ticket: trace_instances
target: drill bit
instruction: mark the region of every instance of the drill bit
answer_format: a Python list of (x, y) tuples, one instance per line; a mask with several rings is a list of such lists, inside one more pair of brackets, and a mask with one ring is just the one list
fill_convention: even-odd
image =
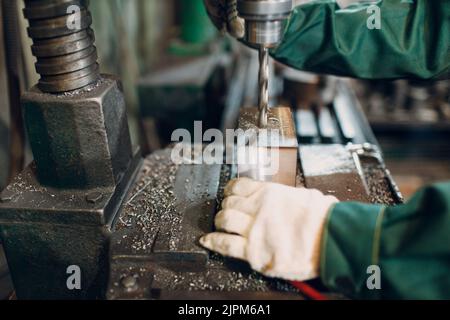
[(261, 45), (259, 49), (259, 94), (259, 127), (263, 128), (267, 126), (268, 119), (269, 99), (268, 84), (269, 86), (269, 52), (267, 47)]

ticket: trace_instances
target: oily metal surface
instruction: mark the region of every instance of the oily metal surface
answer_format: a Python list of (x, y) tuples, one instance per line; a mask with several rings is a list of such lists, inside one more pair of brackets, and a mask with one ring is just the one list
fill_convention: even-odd
[(305, 178), (305, 183), (307, 188), (317, 189), (326, 194), (332, 195), (336, 197), (341, 201), (355, 201), (370, 202), (368, 191), (365, 186), (366, 182), (362, 172), (358, 171), (355, 161), (351, 152), (341, 145), (314, 145), (312, 146), (304, 146), (300, 147), (300, 158), (302, 167), (302, 171)]
[(0, 224), (12, 222), (44, 224), (91, 225), (102, 225), (111, 223), (121, 203), (130, 182), (140, 161), (139, 151), (137, 150), (126, 171), (123, 172), (121, 179), (116, 186), (101, 187), (89, 189), (64, 189), (51, 187), (40, 184), (37, 174), (36, 165), (33, 163), (14, 179), (0, 194)]
[[(170, 224), (176, 224), (180, 218), (175, 211), (175, 205), (176, 199), (173, 192), (172, 185), (175, 179), (176, 167), (170, 162), (167, 154), (155, 153), (151, 158), (145, 160), (136, 184), (125, 204), (124, 208), (115, 227), (115, 237), (116, 241), (111, 248), (116, 249), (116, 244), (119, 251), (113, 250), (113, 255), (129, 254), (137, 254), (151, 252), (152, 247), (158, 233), (160, 224), (166, 222)], [(121, 232), (123, 231), (133, 231), (131, 232)]]
[[(31, 165), (8, 186), (0, 195), (0, 235), (6, 254), (18, 299), (94, 299), (103, 297), (107, 279), (106, 273), (109, 238), (111, 234), (111, 224), (120, 208), (139, 167), (140, 155), (136, 151), (136, 156), (115, 187), (99, 188), (84, 190), (53, 188), (41, 185), (38, 181), (35, 166)], [(67, 278), (67, 268), (73, 265), (79, 266), (82, 271), (84, 285), (81, 290), (69, 290), (66, 284)]]
[[(127, 201), (116, 227), (117, 232), (113, 246), (118, 245), (114, 254), (118, 256), (125, 255), (131, 252), (137, 255), (150, 256), (150, 258), (177, 264), (180, 259), (186, 268), (201, 268), (206, 262), (208, 252), (198, 245), (198, 239), (212, 228), (213, 215), (216, 207), (216, 192), (218, 187), (220, 172), (220, 165), (203, 166), (199, 165), (185, 165), (177, 166), (170, 160), (171, 150), (165, 150), (154, 154), (144, 161), (144, 167), (136, 187)], [(121, 237), (123, 230), (128, 231)]]

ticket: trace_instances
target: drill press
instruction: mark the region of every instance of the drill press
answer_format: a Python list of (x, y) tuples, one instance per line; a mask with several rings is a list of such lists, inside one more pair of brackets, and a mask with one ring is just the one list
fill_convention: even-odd
[[(107, 280), (108, 248), (115, 220), (141, 166), (140, 152), (132, 146), (128, 125), (125, 101), (120, 81), (113, 76), (99, 73), (91, 14), (86, 0), (34, 0), (25, 2), (24, 14), (29, 23), (28, 34), (33, 41), (32, 52), (36, 59), (36, 70), (40, 77), (39, 83), (22, 95), (21, 105), (34, 161), (0, 193), (0, 234), (8, 262), (17, 297), (21, 299), (95, 299), (103, 296)], [(68, 285), (68, 270), (79, 269), (81, 286)], [(79, 27), (73, 27), (67, 22), (79, 20)], [(69, 10), (71, 5), (80, 8), (79, 12)]]
[(245, 33), (244, 40), (251, 45), (258, 48), (259, 52), (259, 62), (260, 66), (259, 73), (259, 128), (266, 128), (268, 119), (269, 99), (268, 85), (269, 81), (269, 49), (278, 45), (282, 38), (284, 29), (285, 23), (292, 9), (292, 0), (237, 0), (237, 7), (239, 16), (245, 20)]

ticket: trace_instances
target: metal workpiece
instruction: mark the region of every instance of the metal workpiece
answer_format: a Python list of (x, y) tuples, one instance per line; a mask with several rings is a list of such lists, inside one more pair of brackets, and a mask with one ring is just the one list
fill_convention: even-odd
[(280, 148), (287, 148), (298, 147), (298, 143), (296, 135), (296, 130), (292, 112), (290, 108), (279, 106), (281, 107), (270, 108), (268, 115), (268, 123), (266, 128), (262, 129), (258, 127), (258, 112), (257, 108), (241, 108), (238, 125), (238, 129), (242, 129), (244, 131), (254, 130), (256, 132), (265, 132), (274, 133), (276, 134), (266, 136), (271, 139), (263, 139), (264, 135), (260, 136), (259, 143), (260, 146), (271, 147), (271, 141), (275, 141)]
[(41, 184), (65, 188), (76, 188), (81, 189), (110, 186), (116, 185), (127, 168), (132, 158), (132, 148), (127, 119), (125, 102), (120, 83), (117, 79), (111, 76), (103, 75), (97, 82), (83, 89), (64, 94), (55, 95), (42, 92), (39, 88), (35, 87), (23, 95), (22, 102), (25, 122), (38, 173)]
[(335, 196), (341, 201), (357, 201), (376, 204), (393, 205), (401, 204), (404, 200), (389, 171), (387, 170), (381, 154), (377, 147), (369, 144), (359, 145), (318, 144), (314, 145), (304, 145), (299, 148), (301, 169), (303, 180), (303, 186), (308, 188), (321, 190), (324, 194)]
[(320, 145), (304, 146), (300, 147), (300, 160), (305, 181), (306, 187), (312, 189), (317, 189), (327, 194), (335, 196), (341, 201), (355, 201), (370, 202), (368, 191), (365, 186), (366, 182), (358, 169), (358, 165), (350, 152), (342, 145), (335, 145)]
[(33, 39), (32, 52), (36, 59), (36, 70), (41, 76), (38, 86), (42, 92), (53, 93), (58, 93), (70, 91), (82, 88), (97, 81), (99, 77), (99, 67), (97, 61), (97, 51), (94, 45), (95, 37), (91, 28), (92, 18), (88, 8), (89, 0), (25, 0), (24, 16), (29, 20), (28, 34)]
[[(260, 114), (258, 108), (245, 108), (241, 110), (238, 127), (239, 130), (243, 130), (249, 138), (244, 145), (237, 145), (237, 151), (239, 155), (247, 155), (252, 152), (257, 153), (257, 158), (254, 156), (245, 157), (245, 161), (238, 160), (238, 164), (237, 168), (239, 177), (248, 177), (257, 180), (274, 182), (292, 186), (296, 185), (297, 166), (298, 154), (298, 144), (295, 129), (295, 124), (291, 110), (287, 107), (270, 108), (267, 115), (268, 121), (265, 128), (261, 129), (258, 122)], [(254, 139), (250, 136), (253, 131), (255, 135)]]
[(285, 23), (292, 9), (292, 0), (237, 0), (237, 7), (239, 16), (245, 20), (245, 36), (244, 40), (255, 45), (261, 45), (267, 47), (272, 47), (278, 44), (281, 40), (283, 35)]

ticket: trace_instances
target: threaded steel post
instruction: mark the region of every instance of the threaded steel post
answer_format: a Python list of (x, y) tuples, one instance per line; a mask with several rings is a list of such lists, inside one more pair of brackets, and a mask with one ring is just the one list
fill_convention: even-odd
[(97, 61), (97, 51), (94, 45), (94, 33), (90, 27), (92, 23), (91, 15), (88, 9), (89, 0), (25, 0), (24, 14), (29, 22), (28, 34), (33, 39), (32, 51), (37, 60), (36, 70), (40, 75), (38, 86), (43, 92), (52, 93), (61, 93), (82, 88), (98, 80), (99, 76), (99, 67)]

